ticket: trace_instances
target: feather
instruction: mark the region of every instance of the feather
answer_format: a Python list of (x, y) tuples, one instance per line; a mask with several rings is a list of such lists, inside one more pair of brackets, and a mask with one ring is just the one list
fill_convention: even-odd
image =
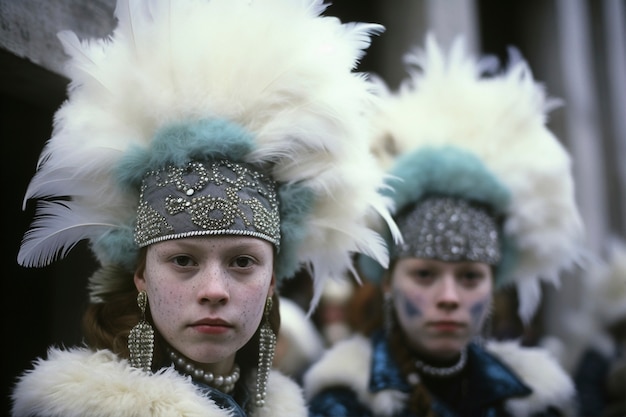
[(82, 240), (90, 239), (108, 229), (117, 227), (115, 223), (93, 218), (93, 212), (85, 210), (69, 201), (57, 202), (41, 201), (37, 209), (36, 217), (31, 227), (26, 233), (18, 254), (18, 264), (29, 267), (36, 266), (40, 267), (48, 265), (57, 257), (63, 257), (77, 244)]

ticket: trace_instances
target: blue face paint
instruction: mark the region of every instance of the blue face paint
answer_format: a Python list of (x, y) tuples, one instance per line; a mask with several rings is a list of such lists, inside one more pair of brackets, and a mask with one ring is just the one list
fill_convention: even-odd
[(482, 301), (477, 303), (471, 307), (470, 312), (472, 319), (472, 320), (477, 326), (481, 324), (481, 319), (484, 317), (484, 313), (488, 305), (488, 300), (484, 300)]
[(401, 292), (396, 292), (399, 296), (402, 301), (403, 306), (402, 306), (405, 313), (407, 317), (412, 318), (418, 317), (422, 316), (422, 312), (420, 308), (416, 305)]

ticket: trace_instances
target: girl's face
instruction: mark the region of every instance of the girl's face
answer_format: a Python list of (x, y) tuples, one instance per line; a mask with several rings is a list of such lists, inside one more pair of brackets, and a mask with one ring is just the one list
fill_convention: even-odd
[(146, 290), (148, 297), (148, 304), (155, 327), (172, 347), (190, 359), (200, 364), (212, 364), (204, 368), (219, 373), (230, 372), (237, 351), (252, 338), (262, 319), (266, 299), (272, 295), (274, 288), (273, 264), (274, 254), (272, 243), (253, 237), (227, 236), (210, 237), (196, 237), (164, 241), (149, 246), (146, 255), (146, 264), (144, 272), (135, 274), (135, 283), (138, 290)]
[(386, 290), (391, 291), (394, 307), (399, 323), (413, 349), (425, 355), (440, 359), (449, 359), (458, 354), (481, 329), (490, 309), (493, 281), (491, 268), (488, 264), (476, 262), (445, 262), (431, 259), (411, 258), (404, 258), (397, 261), (392, 273), (390, 283)]

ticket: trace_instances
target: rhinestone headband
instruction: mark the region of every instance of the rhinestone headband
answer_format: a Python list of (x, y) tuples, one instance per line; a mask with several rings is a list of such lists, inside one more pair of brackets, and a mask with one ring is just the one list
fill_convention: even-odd
[(397, 223), (404, 235), (404, 243), (395, 247), (393, 256), (397, 258), (409, 256), (414, 257), (440, 260), (448, 262), (463, 261), (483, 262), (492, 265), (496, 265), (500, 259), (499, 235), (496, 220), (482, 208), (472, 204), (463, 199), (446, 197), (429, 197), (419, 202), (406, 214), (399, 216)]
[(278, 202), (275, 182), (246, 164), (224, 160), (206, 162), (192, 161), (184, 166), (171, 165), (164, 169), (148, 172), (143, 178), (134, 237), (137, 245), (143, 247), (161, 241), (195, 236), (216, 235), (239, 235), (252, 236), (267, 240), (279, 248), (280, 242), (280, 226)]

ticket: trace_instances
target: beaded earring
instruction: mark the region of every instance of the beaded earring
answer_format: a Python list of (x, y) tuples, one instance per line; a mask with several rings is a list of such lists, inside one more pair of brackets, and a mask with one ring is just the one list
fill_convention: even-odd
[(137, 298), (137, 304), (141, 311), (141, 318), (138, 324), (131, 329), (128, 339), (128, 345), (130, 353), (130, 362), (132, 366), (142, 369), (147, 372), (151, 372), (151, 368), (154, 348), (154, 330), (150, 324), (145, 320), (145, 313), (148, 302), (146, 291), (139, 291)]
[(393, 300), (391, 292), (384, 292), (383, 310), (384, 328), (386, 336), (388, 337), (392, 334), (393, 324)]
[(268, 296), (265, 306), (263, 323), (260, 330), (259, 345), (259, 354), (257, 375), (256, 384), (256, 393), (255, 402), (257, 407), (263, 407), (265, 403), (266, 389), (267, 382), (274, 356), (277, 338), (270, 325), (269, 317), (273, 304), (272, 298)]
[(474, 336), (473, 341), (477, 344), (484, 347), (487, 340), (491, 339), (493, 332), (493, 317), (494, 301), (493, 297), (492, 297), (480, 333)]

